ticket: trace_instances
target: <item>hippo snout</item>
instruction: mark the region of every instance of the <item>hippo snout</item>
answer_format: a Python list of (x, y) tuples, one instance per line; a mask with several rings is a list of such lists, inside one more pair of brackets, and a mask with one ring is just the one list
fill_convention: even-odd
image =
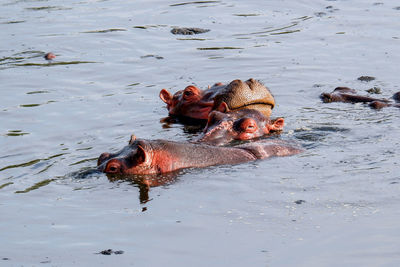
[(332, 94), (328, 93), (322, 93), (320, 96), (321, 100), (325, 103), (329, 103), (332, 102)]
[(97, 162), (97, 166), (99, 166), (109, 159), (111, 158), (111, 154), (106, 152), (104, 153), (102, 153), (99, 157)]
[(116, 158), (115, 159), (115, 155), (105, 152), (106, 153), (102, 153), (98, 159), (98, 170), (105, 173), (112, 174), (121, 174), (123, 173), (125, 169), (125, 165), (122, 159)]
[(124, 164), (120, 159), (115, 159), (115, 158), (104, 162), (98, 166), (98, 170), (108, 174), (123, 174), (125, 169), (125, 165)]

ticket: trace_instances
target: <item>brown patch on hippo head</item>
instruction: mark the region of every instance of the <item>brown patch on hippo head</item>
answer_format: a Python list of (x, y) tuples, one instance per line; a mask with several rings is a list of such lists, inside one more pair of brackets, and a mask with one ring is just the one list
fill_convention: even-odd
[[(252, 109), (260, 111), (263, 114), (268, 117), (270, 116), (271, 112), (275, 105), (275, 101), (269, 89), (262, 84), (258, 81), (252, 78), (244, 82), (240, 80), (234, 80), (223, 90), (215, 96), (213, 109), (224, 112), (228, 112), (233, 110), (246, 109)], [(226, 106), (221, 107), (221, 105), (226, 105)], [(221, 104), (224, 102), (226, 104)]]

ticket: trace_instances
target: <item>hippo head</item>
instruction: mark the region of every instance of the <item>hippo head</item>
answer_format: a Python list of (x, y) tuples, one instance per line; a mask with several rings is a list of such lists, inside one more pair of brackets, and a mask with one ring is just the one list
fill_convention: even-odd
[(160, 96), (161, 100), (165, 102), (170, 115), (177, 116), (182, 116), (191, 118), (196, 119), (207, 119), (208, 115), (211, 110), (213, 105), (213, 101), (210, 101), (204, 91), (195, 86), (191, 85), (182, 90), (178, 91), (173, 95), (165, 89), (160, 90)]
[(322, 93), (320, 96), (321, 100), (325, 103), (336, 102), (346, 102), (347, 100), (345, 96), (350, 95), (355, 95), (357, 94), (356, 90), (346, 87), (337, 87), (330, 93)]
[(152, 154), (152, 149), (150, 144), (143, 140), (136, 140), (136, 136), (132, 135), (129, 145), (125, 147), (117, 153), (102, 153), (98, 159), (98, 169), (103, 172), (109, 174), (123, 175), (126, 174), (146, 174), (153, 173), (151, 164), (153, 155)]
[(284, 124), (284, 118), (278, 118), (274, 120), (271, 120), (260, 112), (256, 110), (248, 109), (242, 109), (225, 113), (214, 111), (210, 113), (208, 121), (203, 134), (198, 141), (199, 142), (206, 143), (212, 145), (220, 145), (228, 143), (233, 140), (247, 140), (262, 136), (273, 132), (282, 131)]
[(275, 104), (274, 98), (268, 88), (263, 85), (258, 81), (252, 78), (244, 82), (240, 80), (235, 80), (225, 87), (225, 89), (223, 90), (214, 97), (214, 101), (213, 110), (217, 110), (222, 112), (226, 112), (234, 110), (243, 109), (249, 109), (258, 110), (267, 117), (269, 117), (273, 108), (274, 108)]

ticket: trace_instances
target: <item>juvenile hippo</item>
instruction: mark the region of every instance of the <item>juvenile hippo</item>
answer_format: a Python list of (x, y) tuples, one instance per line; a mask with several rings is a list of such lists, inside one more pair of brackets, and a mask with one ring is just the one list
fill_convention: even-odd
[(251, 143), (234, 147), (219, 147), (202, 144), (185, 143), (162, 140), (137, 140), (135, 136), (132, 136), (128, 146), (116, 153), (105, 153), (101, 154), (98, 160), (98, 167), (100, 171), (110, 174), (120, 174), (124, 175), (135, 174), (158, 174), (165, 173), (185, 168), (196, 167), (205, 167), (214, 165), (235, 164), (262, 159), (274, 156), (286, 156), (299, 153), (302, 150), (280, 141), (259, 142)]
[(275, 104), (274, 99), (268, 88), (263, 85), (254, 79), (250, 79), (244, 82), (240, 80), (233, 80), (230, 84), (226, 85), (218, 83), (206, 90), (202, 90), (192, 85), (187, 87), (183, 90), (177, 92), (173, 95), (165, 89), (160, 90), (160, 97), (167, 105), (169, 115), (176, 116), (181, 116), (194, 119), (207, 120), (209, 113), (214, 109), (224, 112), (241, 109), (257, 109), (268, 117)]
[(265, 116), (260, 111), (249, 109), (243, 109), (224, 113), (217, 111), (213, 111), (210, 113), (208, 121), (203, 134), (198, 140), (197, 142), (201, 142), (213, 145), (220, 145), (228, 143), (234, 140), (247, 140), (259, 137), (271, 133), (281, 131), (284, 125), (284, 118), (279, 118), (272, 120)]
[[(400, 108), (400, 103), (392, 103), (386, 99), (381, 99), (373, 98), (368, 96), (364, 96), (358, 95), (356, 90), (345, 87), (337, 87), (330, 93), (322, 93), (320, 96), (323, 102), (327, 103), (334, 102), (359, 103), (357, 102), (368, 103), (370, 107), (375, 109), (379, 109), (390, 106)], [(392, 97), (396, 102), (400, 102), (400, 92), (396, 92)]]
[(349, 87), (337, 87), (330, 93), (321, 93), (320, 97), (324, 103), (337, 102), (356, 103), (360, 102), (365, 103), (369, 103), (375, 101), (389, 102), (387, 100), (374, 98), (368, 96), (364, 96), (358, 95), (356, 90), (348, 88)]

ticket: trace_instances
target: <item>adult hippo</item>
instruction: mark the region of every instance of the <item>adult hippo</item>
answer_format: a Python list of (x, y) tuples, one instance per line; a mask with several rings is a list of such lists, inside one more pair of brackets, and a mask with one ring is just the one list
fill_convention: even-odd
[(163, 140), (142, 140), (132, 136), (128, 146), (116, 153), (105, 153), (101, 154), (98, 160), (98, 169), (108, 174), (119, 174), (123, 175), (140, 174), (158, 174), (165, 173), (185, 168), (198, 167), (198, 168), (216, 165), (235, 164), (262, 159), (274, 156), (286, 156), (296, 154), (303, 150), (281, 141), (257, 142), (231, 147), (219, 147), (202, 144), (185, 143)]
[(213, 86), (205, 90), (201, 90), (195, 86), (191, 85), (177, 92), (173, 95), (165, 89), (160, 90), (160, 99), (165, 102), (170, 115), (175, 116), (201, 120), (207, 120), (209, 113), (213, 110), (217, 110), (225, 112), (242, 109), (254, 109), (258, 110), (267, 116), (270, 116), (272, 110), (275, 105), (275, 101), (269, 89), (254, 79), (250, 79), (244, 82), (240, 80), (235, 80), (225, 86), (221, 83), (217, 83)]
[(222, 145), (230, 142), (233, 140), (248, 140), (272, 133), (281, 131), (284, 126), (284, 118), (279, 118), (272, 120), (268, 117), (264, 116), (260, 111), (249, 109), (242, 109), (224, 113), (217, 111), (211, 111), (207, 124), (201, 137), (196, 141), (199, 142), (206, 143), (212, 145)]

